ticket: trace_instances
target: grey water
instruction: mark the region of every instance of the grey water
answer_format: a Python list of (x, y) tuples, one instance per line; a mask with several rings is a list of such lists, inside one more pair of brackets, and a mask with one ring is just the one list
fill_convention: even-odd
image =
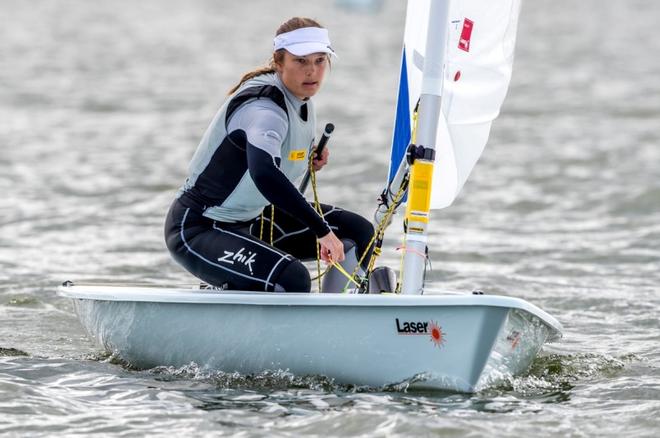
[[(65, 280), (167, 285), (195, 282), (170, 260), (162, 240), (163, 218), (199, 139), (227, 91), (242, 73), (266, 61), (276, 26), (294, 14), (315, 17), (328, 27), (339, 57), (316, 100), (319, 122), (335, 122), (330, 165), (319, 174), (320, 199), (370, 216), (387, 172), (405, 8), (404, 1), (270, 2), (155, 1), (0, 0), (0, 434), (10, 436), (82, 435), (309, 436), (656, 436), (660, 426), (660, 85), (659, 1), (651, 0), (532, 0), (523, 4), (512, 84), (500, 118), (494, 123), (489, 145), (454, 206), (432, 214), (430, 287), (511, 295), (530, 301), (558, 318), (566, 330), (562, 342), (547, 344), (527, 374), (472, 395), (339, 385), (321, 376), (295, 376), (283, 371), (248, 376), (207, 371), (192, 364), (182, 368), (130, 369), (86, 337), (69, 301), (56, 295), (56, 286)], [(400, 223), (394, 223), (379, 264), (398, 266)]]

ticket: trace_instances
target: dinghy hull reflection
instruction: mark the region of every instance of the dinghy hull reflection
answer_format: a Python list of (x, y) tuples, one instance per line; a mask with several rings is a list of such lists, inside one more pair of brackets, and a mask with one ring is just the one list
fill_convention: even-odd
[(194, 362), (202, 368), (247, 374), (273, 370), (286, 370), (297, 375), (325, 375), (339, 383), (378, 387), (403, 383), (412, 387), (473, 392), (507, 377), (524, 373), (545, 342), (561, 337), (561, 326), (555, 319), (536, 307), (520, 299), (487, 295), (431, 294), (415, 296), (387, 295), (293, 294), (228, 292), (204, 292), (199, 290), (131, 287), (87, 286), (61, 286), (58, 294), (72, 299), (77, 314), (88, 334), (107, 350), (119, 356), (132, 366), (143, 369), (162, 365), (180, 367)]

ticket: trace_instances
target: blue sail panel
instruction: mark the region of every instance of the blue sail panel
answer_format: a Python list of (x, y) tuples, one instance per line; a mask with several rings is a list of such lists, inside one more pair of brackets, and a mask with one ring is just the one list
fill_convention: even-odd
[(410, 104), (406, 56), (406, 49), (404, 45), (402, 54), (402, 58), (400, 78), (394, 127), (394, 132), (391, 151), (390, 169), (388, 178), (388, 182), (392, 181), (409, 144), (411, 137), (411, 123)]

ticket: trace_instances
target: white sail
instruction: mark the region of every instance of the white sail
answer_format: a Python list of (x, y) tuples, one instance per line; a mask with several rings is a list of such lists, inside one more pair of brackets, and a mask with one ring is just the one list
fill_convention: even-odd
[[(451, 205), (465, 183), (487, 142), (492, 122), (498, 115), (510, 82), (519, 10), (521, 0), (451, 0), (448, 23), (438, 23), (439, 27), (447, 26), (448, 32), (441, 116), (439, 121), (435, 145), (436, 157), (433, 178), (431, 208), (438, 209)], [(428, 18), (431, 0), (410, 0), (408, 3), (396, 120), (395, 125), (390, 173), (391, 181), (409, 143), (413, 124), (413, 114), (421, 93)]]

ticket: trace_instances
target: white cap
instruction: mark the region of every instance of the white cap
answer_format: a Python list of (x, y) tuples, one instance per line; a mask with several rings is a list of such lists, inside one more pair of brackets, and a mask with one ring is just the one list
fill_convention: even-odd
[(274, 51), (284, 49), (296, 56), (305, 56), (315, 53), (327, 53), (331, 55), (337, 56), (331, 46), (327, 29), (316, 27), (304, 27), (278, 35), (273, 39)]

